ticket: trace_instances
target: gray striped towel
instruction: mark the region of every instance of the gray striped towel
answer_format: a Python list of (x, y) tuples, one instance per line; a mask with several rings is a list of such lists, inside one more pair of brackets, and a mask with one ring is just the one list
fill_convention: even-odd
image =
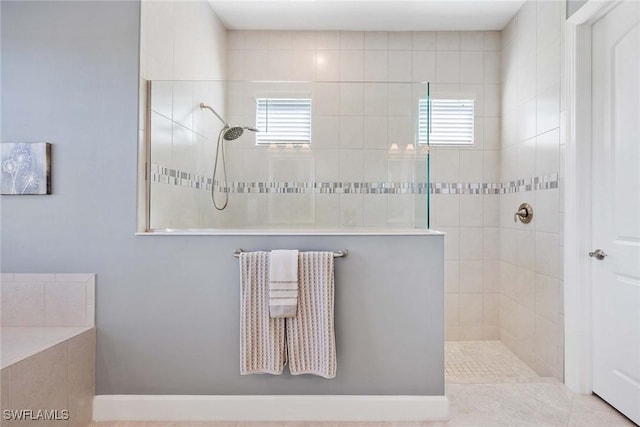
[(269, 252), (243, 252), (240, 256), (240, 274), (241, 278), (240, 297), (240, 375), (259, 373), (281, 374), (287, 358), (285, 347), (285, 318), (271, 318), (269, 312), (269, 288), (268, 284), (269, 272)]
[(298, 298), (298, 250), (273, 250), (270, 254), (269, 279), (269, 308), (271, 317), (276, 318), (295, 317), (297, 312)]
[(335, 378), (337, 369), (334, 322), (334, 260), (332, 252), (300, 252), (298, 261), (299, 267), (298, 273), (299, 281), (298, 312), (296, 317), (286, 319), (286, 326), (289, 366), (292, 375), (313, 374), (327, 378)]

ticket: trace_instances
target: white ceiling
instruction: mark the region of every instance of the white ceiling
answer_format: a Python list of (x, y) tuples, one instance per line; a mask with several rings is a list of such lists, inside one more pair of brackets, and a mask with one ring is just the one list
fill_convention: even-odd
[(213, 9), (228, 29), (243, 30), (341, 30), (378, 31), (501, 30), (522, 5), (525, 0), (209, 0)]

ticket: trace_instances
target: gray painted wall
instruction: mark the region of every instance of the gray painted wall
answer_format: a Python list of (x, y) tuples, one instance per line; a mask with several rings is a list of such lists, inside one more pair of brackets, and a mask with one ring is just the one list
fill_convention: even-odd
[(567, 0), (567, 5), (566, 3), (567, 11), (566, 15), (568, 19), (571, 15), (572, 15), (580, 8), (585, 4), (586, 4), (588, 0)]
[[(254, 236), (173, 236), (135, 237), (139, 2), (1, 2), (2, 80), (2, 138), (3, 142), (46, 141), (53, 143), (53, 196), (3, 196), (1, 218), (2, 272), (97, 272), (97, 394), (443, 394), (443, 236)], [(240, 376), (238, 361), (238, 266), (231, 253), (237, 246), (248, 250), (287, 247), (306, 249), (350, 249), (349, 257), (336, 262), (336, 312), (338, 375), (333, 381), (310, 376)]]

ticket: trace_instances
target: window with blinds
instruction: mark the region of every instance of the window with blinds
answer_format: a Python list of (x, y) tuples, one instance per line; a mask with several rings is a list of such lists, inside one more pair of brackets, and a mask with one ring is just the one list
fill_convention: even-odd
[(307, 98), (257, 98), (256, 103), (256, 125), (259, 130), (256, 136), (256, 140), (257, 144), (310, 144), (311, 140), (311, 99)]
[(431, 131), (428, 142), (432, 145), (472, 145), (474, 141), (474, 100), (470, 99), (431, 99), (431, 122), (429, 124), (427, 99), (420, 99), (418, 109), (419, 117), (418, 124), (419, 144), (427, 144), (427, 133), (431, 125)]

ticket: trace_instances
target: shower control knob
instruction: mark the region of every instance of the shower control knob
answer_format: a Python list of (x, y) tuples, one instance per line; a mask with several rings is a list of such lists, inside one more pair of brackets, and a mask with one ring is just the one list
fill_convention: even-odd
[(519, 219), (524, 225), (530, 223), (533, 217), (533, 210), (532, 206), (527, 203), (522, 203), (518, 208), (514, 215), (514, 221), (516, 224)]
[(603, 260), (607, 255), (605, 252), (600, 249), (596, 249), (595, 251), (591, 252), (590, 251), (588, 255), (591, 257), (595, 257), (598, 260)]

